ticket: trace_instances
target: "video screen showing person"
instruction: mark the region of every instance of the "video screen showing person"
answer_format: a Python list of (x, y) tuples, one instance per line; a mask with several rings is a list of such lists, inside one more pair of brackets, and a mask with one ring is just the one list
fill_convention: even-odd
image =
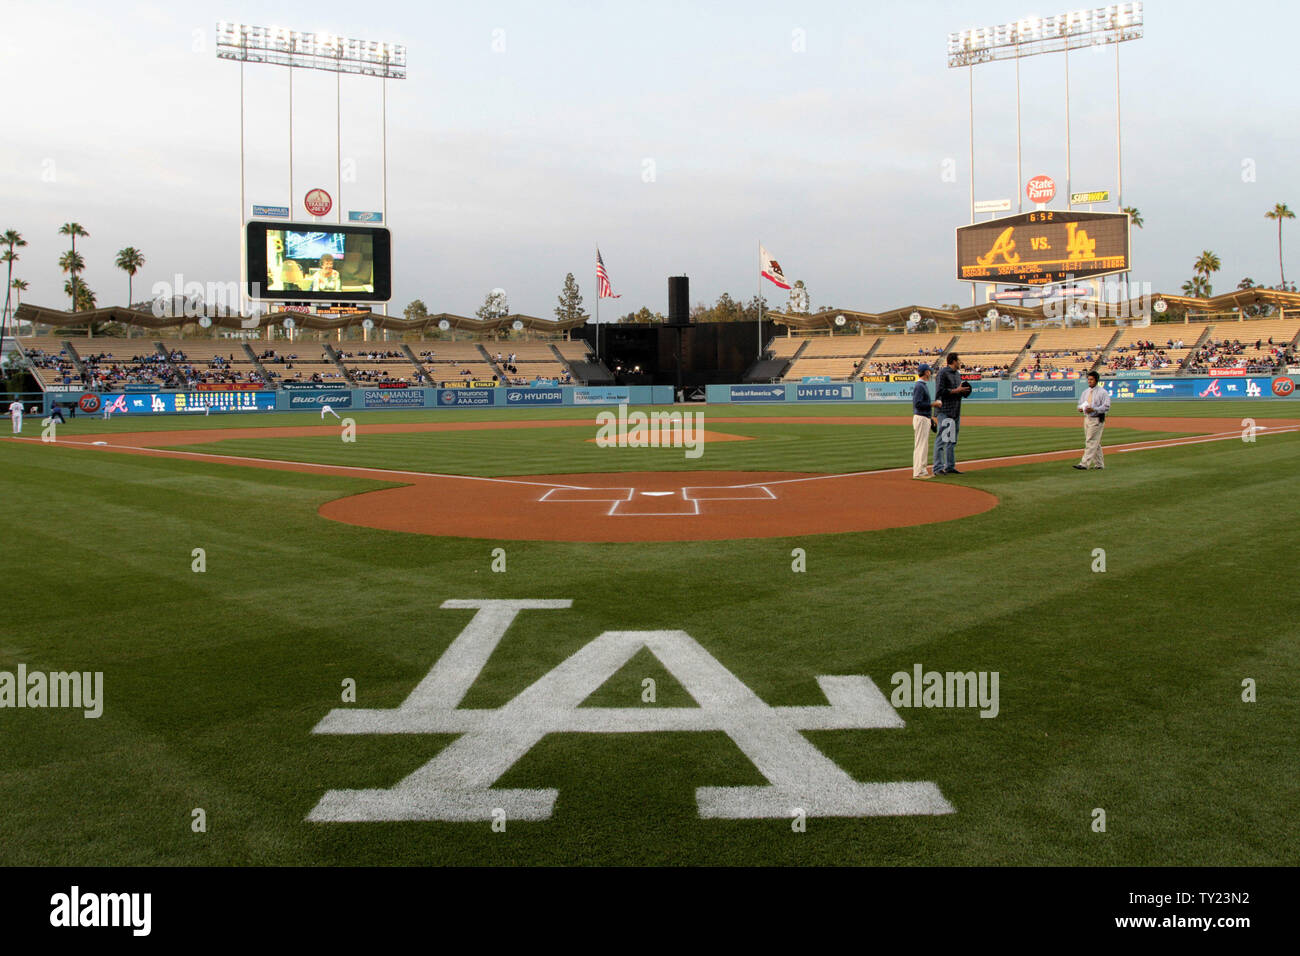
[(265, 289), (278, 292), (369, 293), (374, 291), (374, 271), (373, 238), (369, 235), (325, 230), (317, 231), (300, 231), (269, 229), (266, 235), (267, 274)]

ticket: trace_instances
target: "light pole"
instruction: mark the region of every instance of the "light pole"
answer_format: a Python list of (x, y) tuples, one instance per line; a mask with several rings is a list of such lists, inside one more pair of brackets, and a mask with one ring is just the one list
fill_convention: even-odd
[[(295, 218), (293, 77), (295, 67), (336, 73), (336, 221), (341, 222), (341, 76), (345, 74), (368, 76), (381, 81), (383, 221), (387, 224), (387, 79), (406, 79), (406, 47), (401, 44), (345, 38), (334, 35), (299, 32), (280, 27), (261, 27), (236, 22), (221, 21), (217, 23), (215, 50), (217, 58), (240, 63), (240, 222), (241, 234), (248, 215), (245, 190), (245, 119), (244, 64), (257, 63), (283, 66), (288, 69), (288, 172), (290, 219)], [(246, 258), (241, 239), (241, 290), (247, 289)], [(240, 292), (241, 313), (244, 305), (244, 291)]]

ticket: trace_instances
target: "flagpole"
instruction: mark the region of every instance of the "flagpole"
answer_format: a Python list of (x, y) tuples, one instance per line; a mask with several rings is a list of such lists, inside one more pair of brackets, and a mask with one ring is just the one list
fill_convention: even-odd
[[(597, 294), (597, 299), (595, 309), (595, 324), (597, 325), (596, 338), (596, 353), (597, 363), (599, 364), (601, 360), (600, 349), (600, 330), (599, 307), (601, 296), (601, 291), (598, 273), (596, 278)], [(598, 262), (599, 260), (599, 250), (597, 246)]]
[(758, 320), (758, 352), (756, 361), (761, 361), (762, 355), (762, 333), (761, 329), (762, 315), (762, 298), (761, 294), (762, 290), (761, 282), (764, 263), (762, 262), (761, 241), (760, 239), (760, 271), (757, 282)]

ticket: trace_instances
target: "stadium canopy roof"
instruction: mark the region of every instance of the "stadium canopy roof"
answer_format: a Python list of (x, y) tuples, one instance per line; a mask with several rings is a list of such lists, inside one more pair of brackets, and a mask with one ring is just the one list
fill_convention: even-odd
[[(767, 313), (772, 321), (799, 330), (833, 330), (835, 318), (843, 314), (847, 323), (881, 327), (907, 324), (913, 312), (919, 313), (922, 320), (933, 319), (940, 328), (958, 328), (966, 322), (983, 319), (992, 308), (1001, 316), (1036, 320), (1061, 318), (1061, 305), (1056, 305), (1049, 311), (1045, 305), (1025, 307), (1006, 301), (984, 303), (952, 310), (916, 305), (901, 307), (879, 313), (862, 312), (844, 309), (830, 309), (811, 314)], [(1219, 313), (1247, 307), (1268, 305), (1300, 314), (1300, 294), (1256, 287), (1244, 290), (1237, 290), (1208, 298), (1163, 294), (1134, 298), (1125, 303), (1107, 302), (1091, 298), (1076, 298), (1072, 302), (1085, 313), (1094, 313), (1103, 318), (1142, 315), (1152, 302), (1163, 299), (1173, 311)]]
[[(521, 321), (524, 328), (534, 331), (561, 332), (584, 324), (585, 319), (560, 321), (521, 314), (510, 314), (489, 319), (440, 313), (416, 319), (384, 315), (367, 311), (337, 315), (323, 315), (282, 310), (253, 317), (241, 317), (237, 315), (208, 315), (213, 327), (234, 330), (255, 330), (282, 323), (285, 318), (294, 318), (297, 329), (332, 330), (359, 328), (365, 319), (372, 319), (373, 328), (404, 332), (436, 331), (444, 318), (454, 330), (482, 332), (511, 328), (516, 320)], [(111, 307), (74, 313), (23, 303), (14, 314), (18, 320), (63, 328), (75, 328), (101, 322), (115, 322), (143, 329), (156, 330), (195, 324), (200, 316), (156, 316), (152, 312), (118, 307)]]
[[(326, 331), (359, 328), (365, 319), (372, 319), (373, 328), (401, 332), (436, 332), (442, 319), (454, 330), (482, 333), (511, 329), (516, 319), (529, 331), (559, 333), (584, 325), (585, 318), (562, 321), (521, 314), (510, 314), (489, 319), (438, 312), (415, 320), (364, 311), (339, 315), (323, 315), (284, 310), (251, 317), (232, 315), (209, 315), (213, 328), (236, 330), (260, 330), (293, 317), (297, 328)], [(914, 311), (924, 320), (933, 319), (940, 328), (958, 329), (966, 322), (984, 319), (992, 308), (1004, 317), (1031, 320), (1061, 318), (1060, 305), (1025, 307), (1001, 300), (951, 310), (913, 304), (878, 313), (833, 308), (809, 315), (771, 311), (764, 316), (778, 324), (805, 331), (835, 329), (835, 317), (843, 315), (848, 323), (881, 328), (896, 325), (905, 326)], [(1196, 313), (1222, 313), (1253, 306), (1270, 306), (1300, 315), (1300, 294), (1259, 287), (1203, 298), (1163, 293), (1119, 303), (1080, 298), (1072, 300), (1079, 309), (1103, 318), (1142, 315), (1152, 302), (1162, 299), (1172, 310)], [(115, 322), (142, 329), (157, 330), (195, 324), (199, 316), (156, 316), (150, 311), (113, 307), (75, 313), (23, 303), (14, 314), (17, 320), (62, 328), (77, 328), (100, 322)]]

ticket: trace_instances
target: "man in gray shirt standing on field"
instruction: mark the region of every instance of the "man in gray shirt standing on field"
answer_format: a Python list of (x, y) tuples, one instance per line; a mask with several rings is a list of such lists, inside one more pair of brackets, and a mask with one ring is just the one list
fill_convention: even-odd
[(960, 361), (957, 353), (948, 353), (946, 360), (946, 366), (939, 371), (936, 378), (936, 398), (940, 404), (937, 419), (938, 431), (934, 442), (933, 475), (952, 474), (962, 474), (955, 467), (955, 448), (958, 438), (962, 399), (971, 393), (971, 386), (963, 382), (959, 371)]
[(912, 395), (914, 440), (913, 457), (913, 479), (925, 479), (930, 477), (926, 472), (926, 462), (929, 450), (928, 443), (932, 425), (932, 410), (939, 403), (930, 399), (929, 382), (931, 369), (928, 364), (923, 363), (918, 366), (917, 378)]

